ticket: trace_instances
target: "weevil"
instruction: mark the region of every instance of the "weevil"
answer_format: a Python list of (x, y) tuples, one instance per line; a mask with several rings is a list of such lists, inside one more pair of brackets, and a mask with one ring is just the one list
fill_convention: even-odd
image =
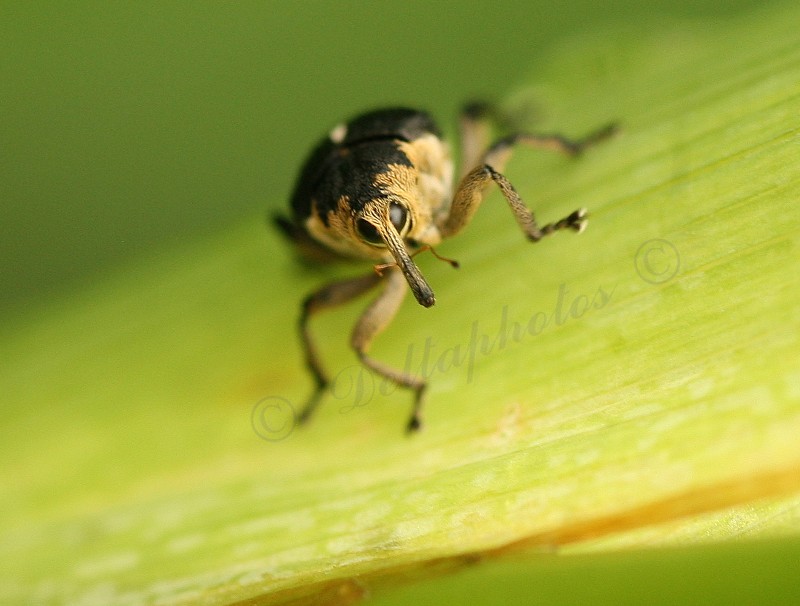
[(382, 284), (382, 292), (370, 303), (353, 328), (350, 344), (362, 364), (379, 376), (413, 392), (413, 406), (406, 431), (419, 431), (426, 381), (372, 358), (368, 353), (373, 340), (392, 322), (409, 287), (419, 304), (427, 308), (435, 304), (435, 295), (412, 257), (425, 250), (457, 266), (456, 262), (437, 255), (432, 248), (466, 227), (478, 209), (490, 184), (498, 186), (526, 238), (534, 243), (559, 230), (583, 231), (588, 218), (585, 209), (576, 210), (560, 220), (540, 226), (511, 183), (502, 173), (514, 147), (519, 144), (576, 156), (590, 145), (610, 136), (615, 130), (613, 123), (581, 139), (572, 140), (558, 134), (513, 133), (489, 145), (490, 127), (497, 115), (489, 104), (475, 103), (466, 106), (460, 115), (461, 167), (454, 190), (454, 168), (449, 149), (433, 119), (426, 112), (405, 108), (382, 109), (366, 113), (335, 127), (312, 151), (301, 170), (291, 198), (291, 217), (275, 216), (276, 225), (289, 237), (306, 259), (354, 258), (373, 261), (375, 272), (327, 284), (304, 298), (298, 325), (306, 364), (314, 380), (314, 390), (298, 417), (299, 422), (308, 422), (330, 383), (309, 328), (309, 320), (319, 312), (346, 303)]

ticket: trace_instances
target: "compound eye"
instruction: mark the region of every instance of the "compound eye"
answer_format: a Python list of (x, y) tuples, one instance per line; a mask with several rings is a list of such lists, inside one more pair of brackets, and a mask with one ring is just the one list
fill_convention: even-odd
[(390, 221), (398, 232), (402, 235), (409, 224), (409, 214), (407, 209), (401, 205), (394, 202), (390, 204), (389, 213)]
[(370, 244), (382, 246), (385, 244), (376, 227), (371, 223), (363, 219), (359, 219), (356, 224), (357, 230), (364, 241)]

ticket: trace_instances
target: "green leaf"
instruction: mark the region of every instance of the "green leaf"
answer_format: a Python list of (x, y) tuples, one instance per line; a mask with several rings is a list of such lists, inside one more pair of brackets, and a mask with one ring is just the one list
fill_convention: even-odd
[[(798, 585), (776, 563), (797, 560), (797, 539), (725, 547), (732, 539), (793, 537), (800, 527), (800, 311), (798, 307), (800, 50), (797, 7), (773, 5), (735, 21), (662, 23), (577, 36), (538, 59), (529, 82), (508, 97), (509, 110), (536, 103), (543, 111), (540, 128), (577, 136), (614, 119), (622, 122), (623, 134), (571, 160), (520, 149), (506, 174), (541, 219), (551, 220), (581, 206), (591, 210), (589, 229), (583, 235), (560, 234), (535, 245), (525, 243), (499, 195), (492, 194), (465, 235), (441, 245), (440, 252), (461, 262), (459, 272), (427, 255), (418, 261), (437, 295), (437, 306), (425, 310), (410, 300), (372, 349), (374, 358), (424, 375), (429, 380), (424, 432), (408, 439), (402, 432), (411, 394), (392, 389), (361, 368), (346, 343), (363, 301), (315, 319), (314, 328), (336, 382), (310, 426), (298, 429), (292, 421), (311, 389), (294, 335), (301, 296), (330, 277), (353, 274), (353, 267), (324, 272), (302, 271), (278, 238), (253, 223), (151, 259), (67, 299), (20, 312), (3, 326), (0, 383), (7, 404), (0, 433), (0, 598), (4, 603), (165, 604), (301, 601), (347, 603), (368, 594), (432, 600), (486, 582), (517, 597), (536, 577), (550, 601), (570, 602), (591, 570), (608, 600), (626, 577), (650, 595), (676, 585), (683, 572), (657, 573), (679, 554), (708, 576), (724, 567), (730, 583), (686, 585), (684, 600), (697, 601), (733, 586), (741, 599), (777, 598)], [(602, 551), (710, 542), (724, 545), (609, 556)], [(757, 569), (776, 582), (742, 583), (736, 571), (760, 560), (770, 563)], [(420, 581), (477, 562), (465, 575)], [(490, 603), (493, 592), (464, 594)]]

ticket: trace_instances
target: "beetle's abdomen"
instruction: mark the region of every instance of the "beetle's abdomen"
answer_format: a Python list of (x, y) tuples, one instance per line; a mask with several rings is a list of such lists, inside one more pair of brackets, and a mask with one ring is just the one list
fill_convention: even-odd
[(341, 141), (342, 145), (346, 146), (368, 140), (383, 139), (398, 139), (402, 141), (411, 142), (424, 135), (432, 134), (439, 138), (441, 134), (433, 119), (426, 113), (418, 110), (403, 108), (393, 108), (373, 111), (359, 116), (346, 124), (346, 131)]

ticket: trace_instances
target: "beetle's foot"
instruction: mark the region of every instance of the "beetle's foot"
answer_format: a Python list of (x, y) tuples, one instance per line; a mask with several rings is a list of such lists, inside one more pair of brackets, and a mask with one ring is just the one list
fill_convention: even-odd
[(564, 219), (566, 227), (580, 233), (586, 229), (588, 222), (588, 214), (587, 210), (582, 208), (575, 211)]
[(422, 422), (418, 415), (413, 415), (409, 421), (406, 428), (406, 433), (409, 435), (413, 434), (419, 431), (422, 427)]

